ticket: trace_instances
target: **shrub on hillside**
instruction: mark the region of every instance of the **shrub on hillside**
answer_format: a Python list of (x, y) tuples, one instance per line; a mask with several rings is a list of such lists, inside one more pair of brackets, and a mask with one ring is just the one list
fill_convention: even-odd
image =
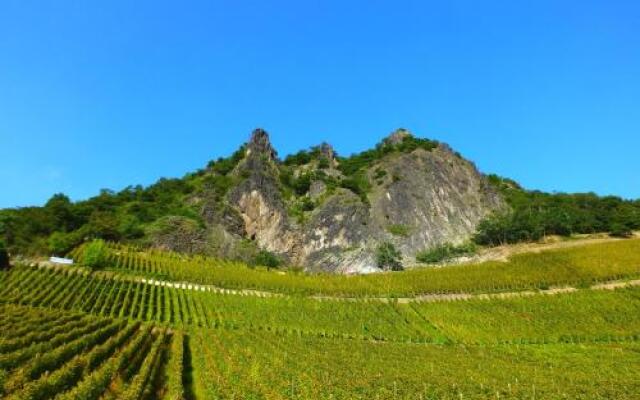
[(612, 223), (610, 227), (609, 234), (609, 235), (613, 237), (624, 238), (631, 238), (633, 235), (632, 229), (627, 225), (622, 223)]
[(55, 232), (49, 236), (47, 243), (50, 252), (54, 255), (59, 256), (63, 256), (82, 243), (83, 238), (86, 233), (84, 229), (79, 230), (67, 233), (65, 232)]
[(385, 270), (399, 271), (404, 269), (401, 262), (401, 254), (395, 247), (392, 243), (386, 242), (379, 245), (376, 252), (376, 260), (378, 268)]
[(108, 257), (108, 252), (106, 244), (103, 240), (95, 240), (86, 245), (83, 252), (83, 264), (91, 268), (96, 269), (102, 268), (106, 266)]
[(416, 260), (422, 263), (433, 264), (449, 260), (457, 257), (473, 255), (477, 252), (477, 246), (473, 243), (470, 242), (457, 246), (450, 244), (444, 244), (431, 249), (419, 252), (416, 256)]
[(281, 264), (281, 260), (274, 254), (266, 250), (261, 250), (255, 257), (254, 261), (255, 265), (264, 266), (270, 269), (273, 268), (278, 268)]

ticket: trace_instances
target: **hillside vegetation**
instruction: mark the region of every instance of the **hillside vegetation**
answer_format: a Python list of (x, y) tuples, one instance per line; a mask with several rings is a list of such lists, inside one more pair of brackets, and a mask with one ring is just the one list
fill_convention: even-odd
[[(482, 175), (473, 164), (441, 142), (413, 137), (407, 130), (397, 130), (372, 149), (345, 158), (325, 144), (279, 159), (266, 132), (258, 129), (238, 151), (180, 179), (163, 179), (148, 187), (129, 187), (119, 192), (105, 190), (91, 199), (73, 202), (63, 194), (54, 195), (44, 206), (0, 210), (0, 398), (15, 400), (152, 400), (289, 399), (293, 400), (506, 399), (637, 399), (640, 388), (640, 242), (631, 232), (640, 228), (640, 201), (584, 194), (552, 194), (525, 190), (509, 179)], [(536, 244), (506, 245), (519, 242), (548, 241), (550, 235), (568, 237), (545, 249)], [(74, 258), (73, 266), (43, 261), (50, 254)], [(597, 240), (575, 241), (575, 234), (601, 232)], [(492, 253), (505, 257), (482, 262)], [(452, 266), (437, 265), (458, 258)]]
[[(559, 399), (633, 399), (640, 389), (636, 376), (640, 360), (640, 287), (630, 284), (615, 290), (591, 288), (592, 283), (639, 276), (640, 240), (623, 240), (517, 256), (508, 262), (352, 277), (285, 273), (216, 263), (211, 259), (110, 245), (103, 248), (106, 261), (104, 269), (82, 266), (16, 266), (0, 275), (0, 397), (13, 399), (233, 399), (461, 399)], [(395, 294), (394, 285), (406, 285), (409, 280), (415, 281), (411, 294), (512, 291), (508, 297), (483, 297), (398, 301), (392, 297), (351, 299), (308, 296), (317, 292), (338, 295), (383, 296)], [(552, 284), (580, 286), (572, 290), (517, 294), (519, 289), (546, 288)], [(200, 286), (193, 283), (203, 276), (215, 277), (216, 286)], [(259, 283), (267, 292), (249, 291)], [(388, 277), (406, 277), (407, 281), (395, 282)], [(81, 261), (85, 247), (75, 251)]]
[[(305, 274), (294, 271), (275, 271), (264, 268), (252, 268), (243, 264), (197, 256), (189, 257), (176, 253), (144, 250), (115, 244), (109, 245), (107, 270), (168, 281), (206, 284), (232, 289), (252, 289), (279, 293), (313, 295), (329, 295), (343, 297), (375, 297), (384, 296), (407, 297), (438, 293), (475, 293), (538, 289), (567, 285), (581, 286), (603, 281), (636, 277), (640, 275), (640, 239), (623, 240), (515, 255), (505, 262), (496, 261), (439, 268), (418, 268), (396, 273), (349, 276), (330, 274)], [(73, 257), (83, 263), (84, 246), (78, 248), (72, 253)]]
[[(601, 197), (594, 194), (553, 194), (525, 190), (513, 181), (492, 175), (484, 177), (467, 161), (444, 144), (432, 140), (417, 138), (401, 128), (373, 148), (350, 156), (339, 155), (325, 143), (279, 159), (264, 130), (256, 130), (250, 141), (228, 157), (212, 161), (204, 168), (177, 179), (162, 179), (148, 187), (130, 186), (118, 192), (106, 189), (90, 199), (73, 202), (64, 194), (55, 194), (43, 207), (28, 207), (0, 210), (0, 240), (12, 255), (63, 255), (84, 242), (99, 239), (142, 247), (155, 247), (257, 264), (268, 262), (270, 266), (296, 264), (315, 271), (369, 271), (374, 267), (401, 269), (433, 251), (471, 240), (487, 246), (540, 239), (547, 235), (570, 235), (580, 233), (608, 232), (621, 238), (640, 228), (640, 202), (611, 196)], [(375, 257), (382, 247), (399, 256), (381, 263)], [(436, 186), (441, 194), (431, 193)]]

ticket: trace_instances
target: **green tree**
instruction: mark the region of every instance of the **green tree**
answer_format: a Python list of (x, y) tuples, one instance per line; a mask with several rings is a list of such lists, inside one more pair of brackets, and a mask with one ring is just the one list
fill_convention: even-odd
[(107, 266), (108, 252), (106, 244), (103, 240), (98, 239), (91, 242), (86, 246), (83, 252), (83, 264), (93, 269), (98, 269)]
[(49, 213), (51, 221), (51, 230), (56, 231), (66, 231), (74, 229), (75, 225), (74, 217), (72, 208), (73, 206), (69, 198), (65, 194), (59, 193), (51, 197), (44, 206), (45, 210)]
[(75, 231), (71, 233), (55, 232), (49, 236), (47, 243), (50, 251), (52, 255), (62, 256), (66, 254), (82, 242), (82, 239), (80, 231)]
[(274, 254), (266, 250), (260, 250), (254, 259), (254, 263), (257, 265), (264, 266), (270, 269), (279, 267), (281, 264), (281, 260)]
[(384, 242), (378, 246), (376, 253), (376, 260), (378, 268), (385, 270), (399, 271), (404, 269), (401, 262), (401, 253), (397, 250), (393, 244), (388, 242)]

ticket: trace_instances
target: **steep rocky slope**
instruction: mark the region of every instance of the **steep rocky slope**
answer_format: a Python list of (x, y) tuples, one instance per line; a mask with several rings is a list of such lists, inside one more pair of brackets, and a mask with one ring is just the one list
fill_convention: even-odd
[(244, 148), (244, 155), (229, 173), (230, 187), (224, 194), (212, 189), (190, 200), (201, 208), (211, 246), (235, 246), (244, 239), (252, 240), (258, 247), (278, 254), (290, 263), (300, 265), (311, 271), (366, 272), (377, 270), (374, 250), (380, 243), (390, 242), (400, 251), (406, 264), (414, 262), (416, 252), (444, 243), (461, 243), (472, 235), (479, 221), (493, 211), (505, 206), (503, 201), (474, 165), (450, 149), (447, 145), (415, 138), (404, 130), (397, 131), (380, 143), (374, 152), (361, 157), (365, 162), (356, 165), (353, 158), (338, 158), (330, 145), (322, 144), (294, 159), (279, 160), (264, 130), (255, 130)]

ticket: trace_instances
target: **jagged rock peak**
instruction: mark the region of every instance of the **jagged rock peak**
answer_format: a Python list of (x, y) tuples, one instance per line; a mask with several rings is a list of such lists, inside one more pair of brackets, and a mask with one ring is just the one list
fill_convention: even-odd
[(264, 154), (268, 156), (272, 161), (278, 156), (275, 150), (272, 146), (270, 142), (268, 133), (264, 130), (260, 128), (256, 128), (252, 133), (249, 141), (247, 147), (247, 155), (254, 154)]
[(331, 162), (333, 162), (334, 161), (336, 157), (336, 153), (332, 146), (328, 143), (324, 142), (319, 145), (318, 149), (319, 149), (321, 155)]
[(395, 145), (399, 144), (403, 142), (405, 138), (411, 137), (413, 136), (409, 130), (402, 128), (398, 128), (400, 129), (397, 129), (384, 139), (382, 143), (390, 145)]

